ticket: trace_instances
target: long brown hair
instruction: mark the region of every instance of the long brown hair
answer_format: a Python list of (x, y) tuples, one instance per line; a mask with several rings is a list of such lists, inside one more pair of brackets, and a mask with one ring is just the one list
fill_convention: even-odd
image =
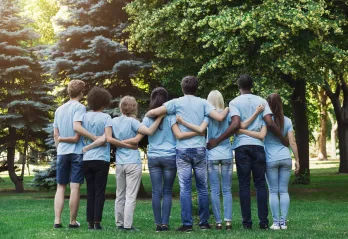
[(281, 98), (278, 94), (274, 93), (272, 93), (267, 97), (267, 101), (273, 114), (274, 120), (274, 121), (279, 128), (280, 128), (281, 132), (283, 132), (284, 126), (284, 119), (283, 106)]

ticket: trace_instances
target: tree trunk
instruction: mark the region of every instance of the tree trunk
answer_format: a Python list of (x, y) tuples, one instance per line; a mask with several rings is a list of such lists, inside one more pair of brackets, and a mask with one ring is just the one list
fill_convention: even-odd
[(327, 117), (328, 119), (327, 110), (327, 95), (324, 90), (325, 89), (320, 89), (319, 94), (319, 98), (321, 107), (320, 118), (320, 131), (318, 145), (319, 146), (318, 157), (319, 160), (327, 160), (326, 140), (327, 130)]
[(306, 96), (306, 82), (303, 80), (296, 80), (293, 84), (294, 88), (293, 92), (291, 96), (291, 104), (293, 109), (294, 123), (296, 135), (296, 140), (298, 148), (300, 166), (300, 170), (296, 176), (295, 183), (302, 184), (308, 184), (310, 181), (309, 156), (309, 134), (307, 113)]
[(328, 113), (329, 118), (331, 122), (332, 127), (331, 128), (331, 159), (337, 159), (337, 157), (336, 150), (337, 152), (336, 143), (337, 131), (338, 125), (333, 116), (331, 113)]
[(14, 163), (15, 159), (15, 148), (16, 142), (15, 138), (16, 134), (16, 129), (12, 127), (9, 127), (9, 132), (10, 140), (7, 147), (7, 160), (9, 176), (11, 180), (15, 185), (15, 188), (16, 192), (20, 193), (24, 192), (23, 179), (23, 178), (17, 176), (16, 172), (15, 171), (15, 167)]
[(341, 120), (338, 120), (338, 128), (339, 148), (340, 162), (339, 169), (339, 173), (348, 173), (348, 149), (347, 145), (348, 139), (348, 129), (347, 124), (345, 124), (343, 119), (339, 119)]

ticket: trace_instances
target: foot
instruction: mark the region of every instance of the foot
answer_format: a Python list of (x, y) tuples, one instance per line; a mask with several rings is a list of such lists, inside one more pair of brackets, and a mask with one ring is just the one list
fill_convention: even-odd
[(209, 223), (204, 223), (206, 224), (201, 224), (199, 225), (200, 229), (205, 230), (211, 229), (211, 227)]
[(80, 226), (80, 224), (77, 220), (75, 224), (69, 224), (69, 228), (79, 228)]
[(222, 224), (221, 223), (217, 223), (216, 226), (216, 230), (222, 230)]
[(100, 223), (94, 223), (94, 229), (98, 230), (102, 230), (103, 229)]
[(54, 224), (54, 227), (55, 229), (62, 228), (62, 224), (61, 223), (59, 224)]
[(161, 231), (169, 231), (169, 226), (167, 225), (162, 225), (161, 227)]
[(280, 226), (279, 223), (275, 223), (275, 221), (270, 228), (272, 230), (280, 230)]
[(227, 222), (226, 223), (226, 229), (227, 231), (232, 230), (232, 225), (230, 221), (229, 221)]
[(289, 229), (288, 228), (287, 225), (287, 222), (284, 222), (280, 223), (280, 229), (285, 230)]
[(182, 225), (182, 226), (176, 229), (176, 231), (183, 232), (192, 232), (192, 225)]
[(243, 229), (250, 230), (252, 229), (252, 225), (243, 225)]
[(122, 226), (118, 226), (116, 227), (120, 230), (123, 230), (124, 228), (123, 224)]
[(88, 222), (88, 228), (89, 230), (93, 230), (94, 228), (94, 223), (92, 222)]
[(259, 227), (260, 225), (260, 229), (264, 230), (268, 230), (269, 228), (268, 224), (260, 224)]
[(161, 232), (162, 230), (162, 226), (161, 225), (157, 225), (156, 228), (156, 232)]
[(131, 228), (127, 228), (123, 227), (123, 230), (126, 231), (138, 231), (140, 230), (132, 226)]

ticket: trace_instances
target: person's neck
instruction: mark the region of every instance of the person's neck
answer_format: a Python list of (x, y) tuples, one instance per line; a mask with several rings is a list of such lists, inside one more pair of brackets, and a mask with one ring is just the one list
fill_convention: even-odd
[(74, 98), (70, 98), (70, 101), (75, 101), (79, 102), (81, 99), (78, 97)]
[(101, 109), (97, 110), (93, 110), (93, 112), (102, 112), (103, 110), (104, 109)]
[(195, 96), (192, 94), (184, 94), (184, 96)]
[(241, 89), (240, 90), (241, 95), (248, 94), (252, 94), (251, 90)]

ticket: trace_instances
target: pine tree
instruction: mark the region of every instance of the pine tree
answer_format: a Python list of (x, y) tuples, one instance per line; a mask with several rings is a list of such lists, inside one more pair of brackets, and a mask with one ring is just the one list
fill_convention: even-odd
[(42, 70), (34, 51), (32, 44), (39, 36), (31, 29), (27, 27), (30, 21), (20, 15), (19, 2), (12, 0), (0, 0), (0, 93), (0, 145), (5, 147), (7, 154), (7, 163), (10, 178), (14, 184), (17, 192), (24, 192), (23, 180), (25, 161), (23, 162), (20, 177), (15, 173), (15, 155), (16, 151), (21, 152), (25, 157), (29, 147), (36, 148), (43, 148), (46, 135), (44, 129), (49, 122), (53, 103), (53, 97), (47, 93), (52, 90), (52, 85), (47, 84), (46, 80), (42, 75)]

